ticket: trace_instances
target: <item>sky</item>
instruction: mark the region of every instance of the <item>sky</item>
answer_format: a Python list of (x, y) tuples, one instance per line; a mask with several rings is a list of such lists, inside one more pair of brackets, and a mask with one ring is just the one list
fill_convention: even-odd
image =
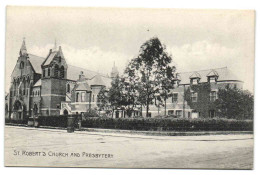
[(7, 7), (6, 32), (6, 90), (10, 85), (10, 77), (19, 55), (19, 51), (24, 36), (26, 39), (26, 46), (29, 53), (46, 58), (49, 50), (54, 47), (55, 40), (62, 48), (65, 57), (68, 64), (74, 65), (105, 74), (110, 74), (114, 62), (121, 74), (130, 60), (138, 55), (139, 49), (142, 44), (149, 39), (156, 36), (167, 47), (167, 52), (171, 54), (173, 59), (173, 63), (177, 68), (177, 72), (183, 72), (218, 68), (227, 66), (238, 78), (244, 82), (244, 89), (254, 92), (254, 34), (255, 16), (254, 11), (228, 10), (199, 10), (167, 9), (137, 9), (101, 8), (29, 7)]

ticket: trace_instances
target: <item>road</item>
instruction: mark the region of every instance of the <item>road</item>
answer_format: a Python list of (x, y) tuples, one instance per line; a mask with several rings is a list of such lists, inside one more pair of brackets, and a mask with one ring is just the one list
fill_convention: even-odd
[(5, 166), (25, 166), (78, 167), (107, 167), (130, 168), (186, 168), (227, 169), (253, 169), (253, 145), (254, 147), (253, 135), (228, 135), (194, 136), (149, 136), (113, 133), (87, 132), (80, 132), (68, 133), (64, 130), (39, 129), (22, 127), (5, 126)]

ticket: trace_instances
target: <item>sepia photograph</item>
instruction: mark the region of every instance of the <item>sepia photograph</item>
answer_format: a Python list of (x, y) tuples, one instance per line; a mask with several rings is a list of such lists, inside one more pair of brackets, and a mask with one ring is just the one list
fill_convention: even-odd
[(254, 110), (255, 10), (228, 10), (153, 8), (58, 7), (24, 6), (6, 6), (5, 59), (5, 84), (4, 165), (8, 167), (73, 167), (96, 168), (120, 168), (195, 169), (250, 170), (254, 169)]

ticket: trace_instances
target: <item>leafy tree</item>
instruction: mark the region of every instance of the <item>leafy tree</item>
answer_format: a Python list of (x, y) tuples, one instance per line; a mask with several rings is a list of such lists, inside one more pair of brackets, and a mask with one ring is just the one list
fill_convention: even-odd
[(97, 96), (97, 104), (99, 112), (99, 116), (100, 115), (100, 111), (102, 111), (108, 108), (109, 106), (109, 100), (108, 96), (107, 92), (108, 93), (105, 87), (102, 87)]
[(218, 115), (222, 117), (238, 119), (253, 119), (254, 107), (254, 98), (252, 94), (248, 91), (244, 91), (236, 88), (232, 88), (228, 86), (227, 87), (223, 89), (219, 89), (218, 94), (218, 98), (215, 102), (218, 111)]
[[(149, 105), (154, 103), (154, 99), (158, 97), (158, 100), (163, 99), (167, 99), (170, 93), (170, 88), (173, 88), (173, 83), (174, 77), (175, 67), (170, 66), (172, 59), (170, 55), (166, 51), (166, 47), (161, 44), (160, 40), (156, 37), (154, 37), (147, 41), (141, 46), (138, 57), (131, 60), (125, 71), (127, 78), (132, 85), (131, 90), (137, 94), (138, 94), (137, 100), (142, 106), (146, 106), (146, 116), (149, 117)], [(161, 94), (158, 96), (155, 94)], [(163, 96), (163, 98), (160, 97)]]
[(114, 110), (122, 107), (122, 105), (125, 105), (123, 90), (124, 90), (124, 84), (122, 82), (121, 78), (117, 75), (113, 80), (111, 84), (111, 87), (108, 92), (108, 100), (112, 108), (112, 118), (113, 116)]

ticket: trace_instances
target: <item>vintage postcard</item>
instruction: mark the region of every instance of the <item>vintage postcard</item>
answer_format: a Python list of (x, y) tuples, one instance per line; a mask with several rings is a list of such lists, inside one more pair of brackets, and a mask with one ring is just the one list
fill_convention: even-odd
[(255, 12), (251, 10), (209, 10), (122, 8), (88, 8), (7, 6), (6, 12), (5, 105), (5, 139), (4, 156), (5, 166), (56, 167), (142, 168), (203, 169), (254, 169), (254, 134), (253, 130), (254, 110), (254, 86)]

